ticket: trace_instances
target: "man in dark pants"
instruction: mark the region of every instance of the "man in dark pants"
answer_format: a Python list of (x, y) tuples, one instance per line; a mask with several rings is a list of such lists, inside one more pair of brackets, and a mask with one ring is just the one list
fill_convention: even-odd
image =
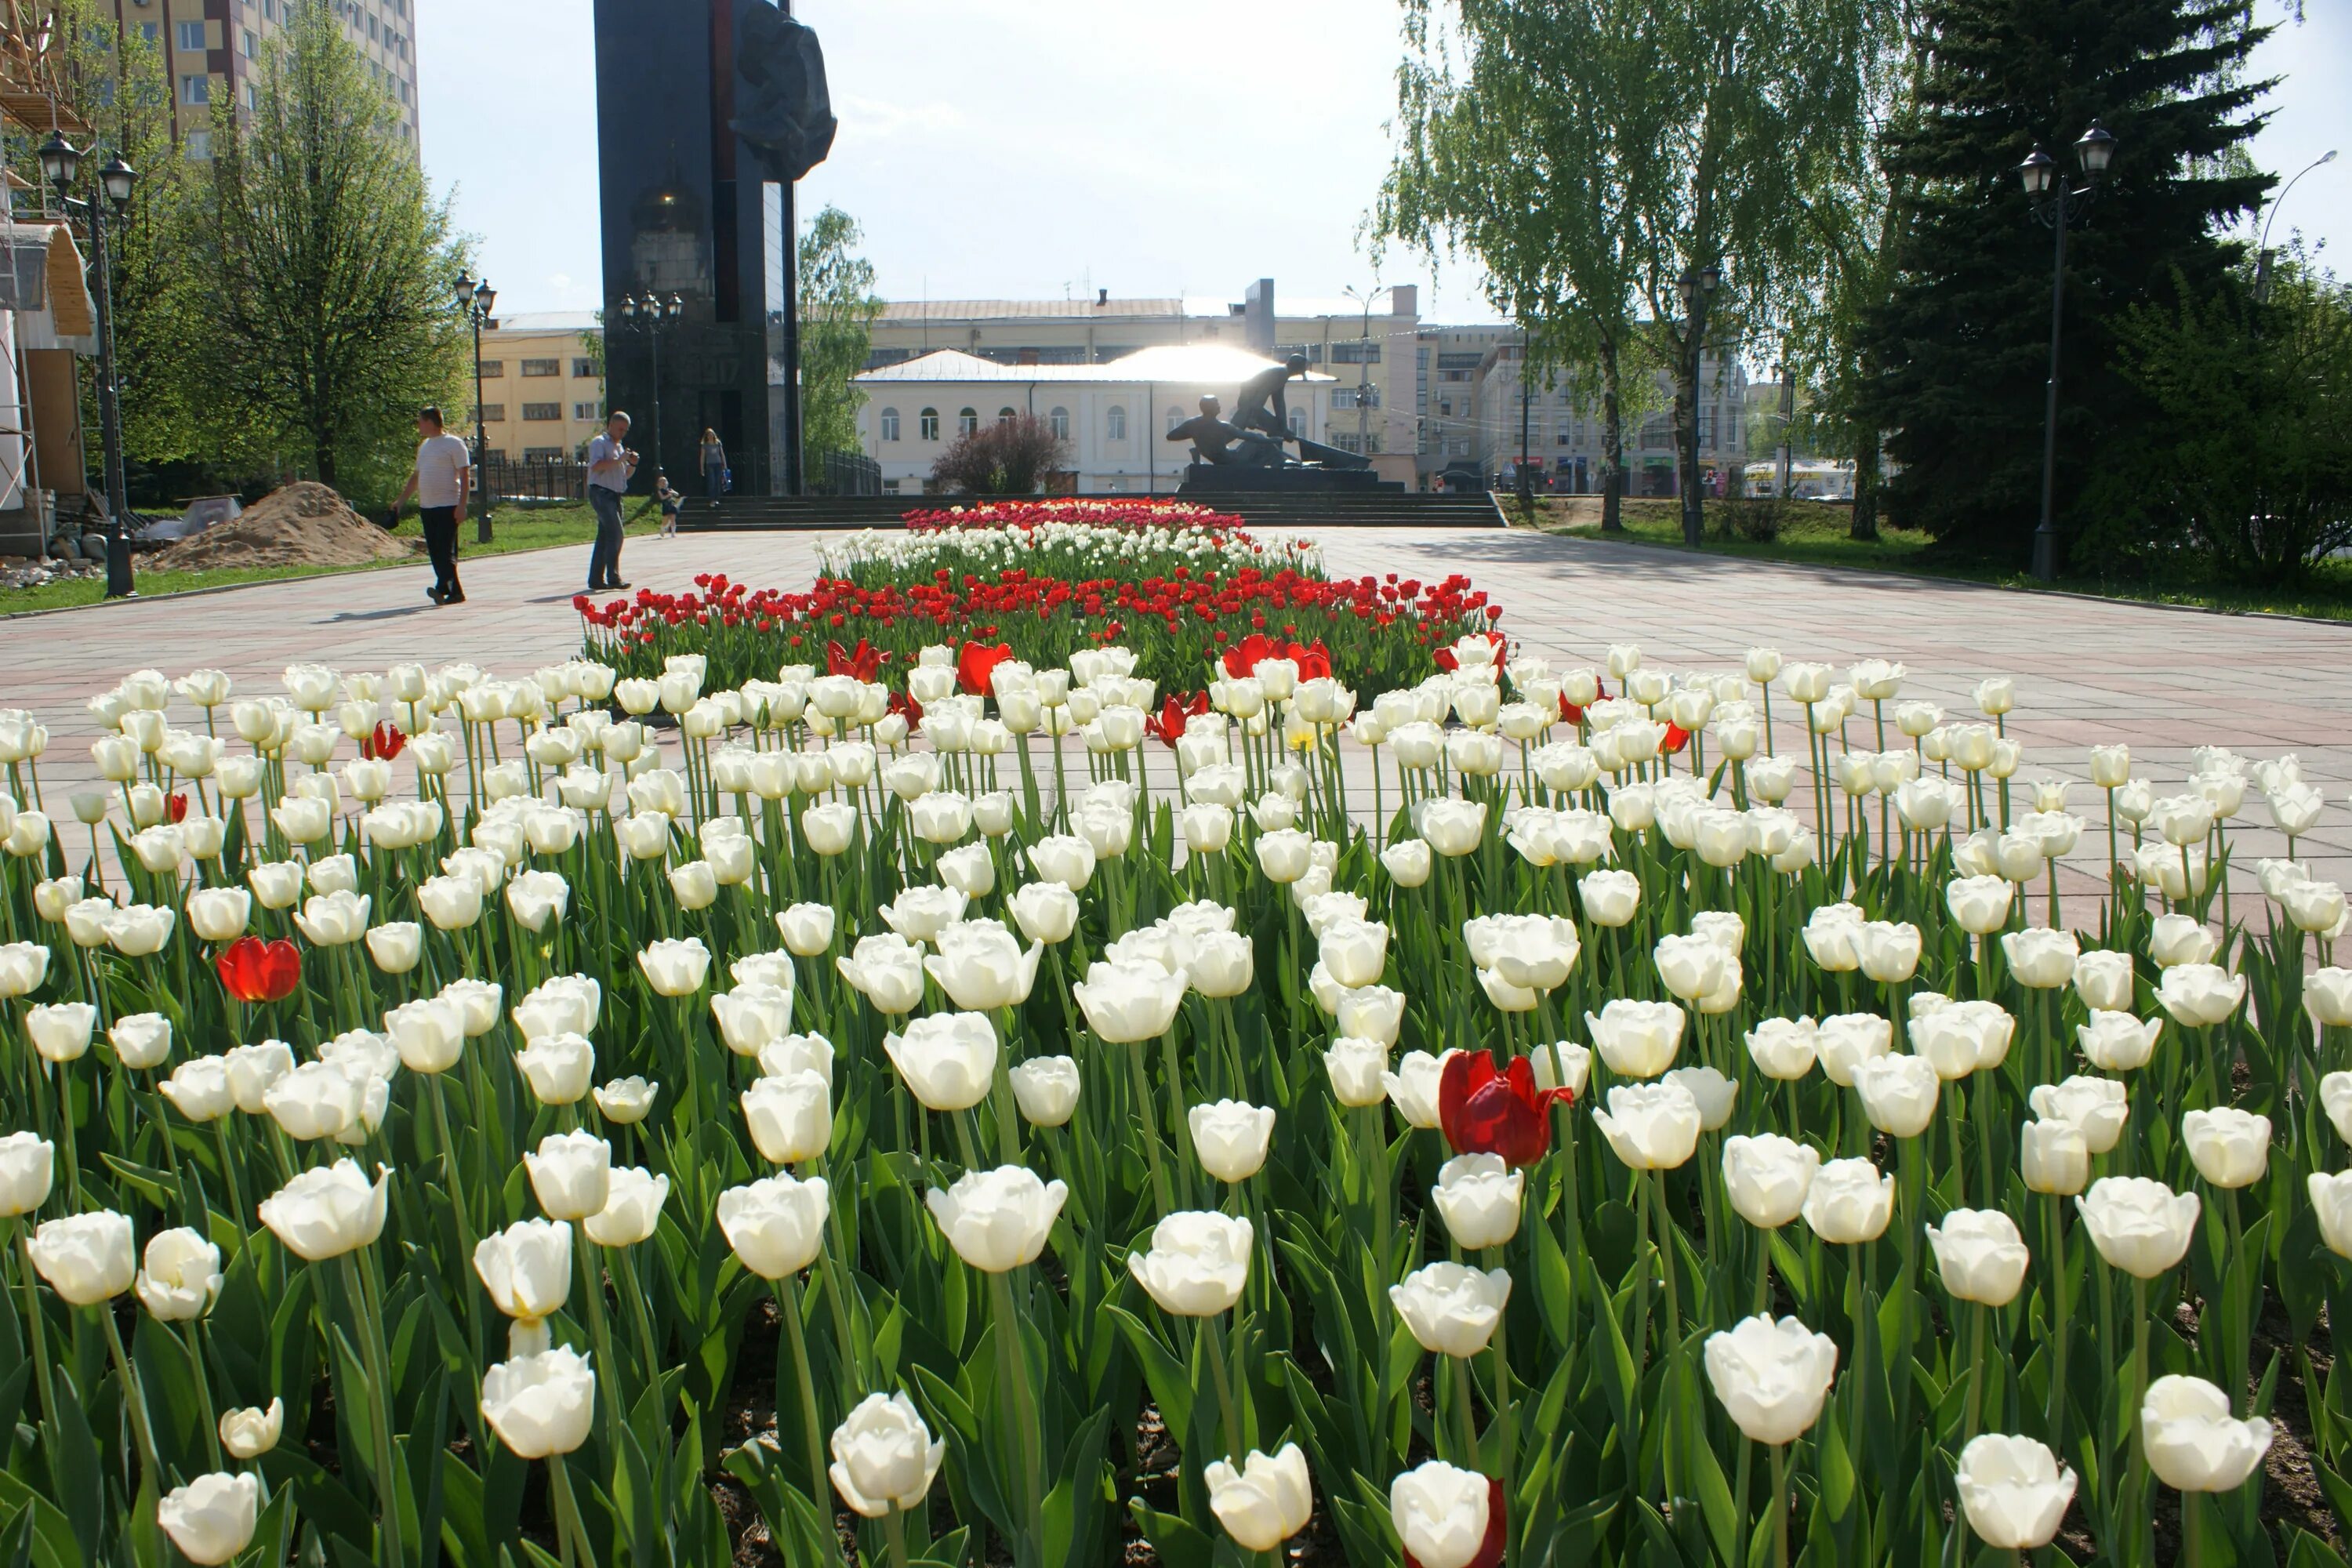
[(587, 454), (586, 494), (597, 520), (597, 532), (589, 564), (587, 588), (591, 593), (625, 589), (630, 585), (620, 578), (618, 566), (623, 539), (622, 502), (639, 457), (625, 444), (632, 420), (626, 413), (614, 410), (608, 416), (606, 429), (590, 443)]
[(424, 534), (435, 573), (435, 582), (426, 594), (438, 605), (465, 602), (457, 570), (457, 530), (464, 520), (471, 477), (470, 455), (463, 438), (445, 432), (443, 417), (437, 405), (421, 410), (417, 423), (420, 439), (415, 466), (392, 509), (395, 524), (400, 508), (413, 492), (416, 495)]

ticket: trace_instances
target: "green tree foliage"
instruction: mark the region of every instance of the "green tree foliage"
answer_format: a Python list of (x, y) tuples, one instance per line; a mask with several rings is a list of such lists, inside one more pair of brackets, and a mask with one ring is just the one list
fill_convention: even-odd
[(863, 235), (855, 218), (830, 205), (815, 215), (799, 238), (798, 278), (803, 455), (813, 471), (829, 451), (854, 455), (861, 450), (856, 416), (866, 397), (851, 379), (866, 370), (871, 351), (871, 327), (883, 307), (875, 291), (875, 272), (871, 263), (855, 251)]
[(2176, 565), (2183, 553), (2208, 558), (2225, 574), (2270, 587), (2294, 585), (2320, 558), (2352, 546), (2352, 296), (2331, 276), (2300, 261), (2275, 273), (2267, 302), (2256, 300), (2247, 279), (2234, 274), (2203, 298), (2181, 288), (2179, 304), (2135, 306), (2114, 322), (2117, 374), (2144, 398), (2158, 418), (2139, 427), (2090, 494), (2096, 544), (2158, 572)]
[[(187, 165), (172, 143), (170, 89), (159, 43), (149, 42), (93, 0), (63, 0), (57, 12), (54, 54), (60, 100), (91, 129), (79, 196), (89, 195), (97, 170), (110, 156), (120, 155), (138, 174), (131, 205), (108, 218), (110, 295), (127, 468), (134, 494), (155, 469), (178, 467), (194, 456), (194, 440), (171, 374), (170, 300), (185, 259), (168, 238), (176, 214), (191, 189)], [(94, 355), (85, 362), (84, 419), (89, 471), (94, 487), (102, 485)], [(18, 144), (17, 174), (28, 182), (40, 182), (33, 139)], [(85, 209), (75, 209), (70, 221), (98, 283)]]
[(2240, 148), (2261, 121), (2253, 108), (2269, 84), (2244, 80), (2242, 67), (2266, 32), (2242, 0), (1925, 0), (1926, 58), (1916, 119), (1887, 137), (1885, 169), (1916, 194), (1899, 235), (1895, 284), (1856, 338), (1875, 374), (1861, 416), (1891, 433), (1888, 451), (1903, 467), (1887, 487), (1889, 517), (1983, 552), (2021, 558), (2038, 517), (2053, 258), (2052, 233), (2032, 221), (2014, 168), (2038, 145), (2074, 174), (2071, 143), (2097, 118), (2118, 138), (2107, 186), (2069, 240), (2056, 495), (2061, 531), (2080, 534), (2089, 494), (2129, 482), (2125, 456), (2158, 441), (2163, 413), (2116, 365), (2116, 325), (2136, 307), (2211, 297), (2236, 258), (2218, 229), (2256, 205), (2270, 180), (2245, 168)]
[(935, 461), (931, 478), (940, 491), (1010, 497), (1035, 493), (1053, 472), (1062, 468), (1067, 460), (1068, 444), (1034, 414), (988, 422), (953, 441)]
[(1632, 215), (1664, 166), (1648, 153), (1661, 137), (1641, 66), (1651, 7), (1640, 0), (1466, 0), (1451, 17), (1433, 0), (1408, 0), (1396, 153), (1375, 214), (1378, 230), (1434, 256), (1442, 250), (1471, 256), (1485, 271), (1490, 301), (1527, 327), (1528, 384), (1560, 384), (1601, 404), (1604, 529), (1620, 527), (1624, 422), (1645, 410), (1627, 404), (1651, 385), (1649, 356), (1633, 321), (1633, 300), (1642, 261)]
[(393, 129), (395, 116), (326, 6), (301, 5), (260, 65), (253, 110), (216, 115), (211, 129), (212, 162), (170, 236), (185, 256), (173, 303), (179, 394), (204, 447), (227, 470), (306, 472), (362, 500), (381, 498), (406, 468), (415, 408), (430, 401), (462, 405), (467, 350), (446, 289), (466, 260), (451, 236), (447, 205), (431, 199), (421, 172)]

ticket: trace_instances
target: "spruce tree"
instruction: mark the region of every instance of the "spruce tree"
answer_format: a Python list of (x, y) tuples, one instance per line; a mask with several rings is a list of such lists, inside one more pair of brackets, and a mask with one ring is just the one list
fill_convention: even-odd
[(2116, 137), (2117, 151), (2099, 196), (2068, 230), (2055, 510), (2063, 545), (2079, 535), (2085, 494), (2116, 479), (2101, 468), (2159, 434), (2163, 415), (2116, 372), (2112, 323), (2131, 307), (2210, 294), (2240, 256), (2224, 226), (2257, 207), (2273, 181), (2252, 167), (2242, 146), (2262, 122), (2256, 105), (2271, 83), (2244, 80), (2245, 58), (2269, 29), (2251, 23), (2243, 0), (1926, 0), (1929, 48), (1916, 110), (1885, 138), (1888, 174), (1909, 183), (1917, 198), (1898, 243), (1896, 282), (1863, 334), (1874, 374), (1868, 402), (1901, 471), (1888, 483), (1888, 516), (1973, 552), (2022, 563), (2039, 516), (2054, 237), (2034, 218), (2015, 169), (2039, 146), (2079, 185), (2074, 142), (2096, 120)]

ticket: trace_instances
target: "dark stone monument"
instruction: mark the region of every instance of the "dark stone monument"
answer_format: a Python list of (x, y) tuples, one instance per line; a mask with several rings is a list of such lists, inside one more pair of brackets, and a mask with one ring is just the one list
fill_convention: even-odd
[(822, 56), (814, 33), (770, 0), (593, 0), (605, 321), (617, 324), (619, 301), (633, 293), (680, 298), (685, 314), (662, 331), (656, 386), (653, 344), (642, 331), (607, 331), (607, 397), (650, 434), (655, 399), (663, 407), (663, 449), (638, 468), (637, 486), (649, 492), (656, 468), (690, 491), (701, 473), (696, 447), (706, 427), (723, 441), (739, 495), (797, 494), (800, 487), (793, 182), (830, 153), (835, 127)]
[[(1301, 437), (1290, 431), (1286, 401), (1287, 383), (1307, 372), (1306, 356), (1293, 353), (1286, 362), (1254, 374), (1238, 391), (1236, 419), (1223, 419), (1220, 400), (1211, 395), (1201, 399), (1199, 416), (1171, 429), (1165, 439), (1192, 443), (1192, 459), (1178, 492), (1182, 497), (1270, 491), (1331, 494), (1403, 493), (1402, 483), (1381, 480), (1365, 457)], [(1296, 460), (1286, 450), (1293, 445), (1300, 451)]]

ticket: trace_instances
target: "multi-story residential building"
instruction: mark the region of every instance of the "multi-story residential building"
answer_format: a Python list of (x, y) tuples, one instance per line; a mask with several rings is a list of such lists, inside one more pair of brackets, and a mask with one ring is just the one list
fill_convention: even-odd
[(255, 107), (256, 81), (266, 45), (289, 24), (299, 5), (327, 5), (357, 49), (370, 76), (397, 110), (399, 134), (414, 153), (418, 148), (418, 95), (414, 32), (414, 0), (110, 0), (127, 37), (158, 48), (173, 103), (174, 134), (188, 157), (201, 159), (210, 156), (210, 116), (226, 105), (244, 113)]
[[(1469, 468), (1495, 481), (1524, 454), (1538, 478), (1535, 486), (1567, 493), (1594, 493), (1600, 487), (1605, 431), (1598, 397), (1580, 397), (1561, 380), (1547, 379), (1522, 402), (1522, 341), (1516, 326), (1492, 325), (1423, 328), (1418, 352), (1429, 362), (1422, 412), (1423, 471)], [(1741, 362), (1706, 354), (1700, 374), (1699, 434), (1701, 479), (1712, 493), (1727, 493), (1747, 455), (1745, 423), (1748, 379)], [(1672, 497), (1678, 486), (1672, 415), (1673, 379), (1660, 371), (1652, 385), (1636, 389), (1622, 421), (1625, 495)]]
[[(575, 458), (602, 426), (605, 413), (602, 356), (590, 343), (602, 337), (602, 328), (592, 312), (538, 312), (497, 316), (482, 333), (482, 424), (489, 451), (513, 459), (556, 459)], [(632, 410), (646, 430), (647, 450), (651, 445), (650, 410)], [(473, 409), (467, 409), (461, 433), (470, 437), (475, 428)]]
[[(1104, 289), (1092, 300), (893, 301), (874, 324), (870, 369), (877, 371), (944, 349), (1001, 365), (1045, 367), (1107, 366), (1141, 350), (1178, 347), (1225, 348), (1276, 359), (1303, 353), (1318, 386), (1319, 438), (1349, 451), (1368, 452), (1385, 479), (1412, 481), (1418, 289), (1410, 284), (1373, 294), (1370, 313), (1353, 299), (1277, 300), (1272, 279), (1259, 279), (1236, 301), (1176, 298), (1114, 298)], [(1149, 477), (1139, 455), (1124, 488)], [(1218, 389), (1229, 404), (1236, 387)]]

